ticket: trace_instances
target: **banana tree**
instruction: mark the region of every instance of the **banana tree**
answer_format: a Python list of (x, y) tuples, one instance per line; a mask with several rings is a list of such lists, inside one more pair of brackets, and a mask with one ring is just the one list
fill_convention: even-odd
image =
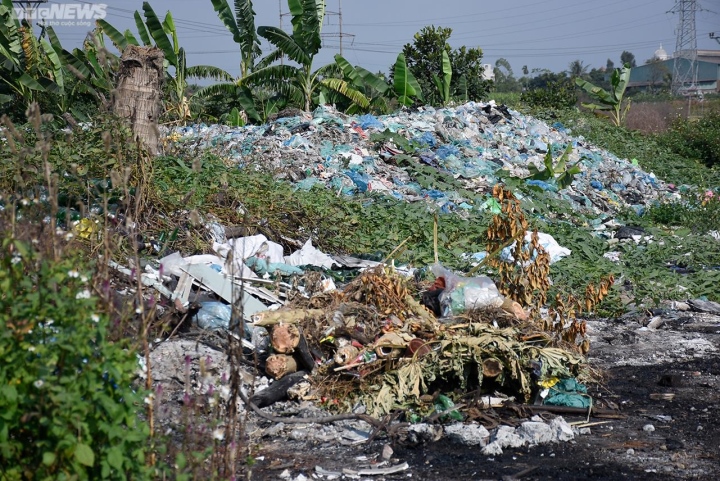
[(580, 78), (575, 79), (576, 85), (586, 91), (593, 99), (599, 103), (581, 104), (592, 111), (609, 111), (613, 123), (617, 126), (623, 125), (627, 114), (630, 108), (630, 100), (625, 101), (624, 94), (630, 79), (631, 71), (630, 65), (626, 63), (621, 69), (615, 69), (610, 79), (611, 89), (608, 91), (589, 82)]
[(452, 77), (452, 66), (447, 51), (443, 49), (442, 54), (442, 79), (437, 74), (433, 73), (433, 79), (436, 86), (442, 102), (444, 106), (452, 100), (450, 88)]
[(293, 33), (289, 34), (279, 28), (271, 26), (260, 26), (257, 33), (278, 49), (265, 58), (274, 60), (282, 56), (299, 65), (278, 64), (263, 66), (242, 80), (248, 84), (259, 84), (264, 85), (284, 95), (309, 111), (314, 104), (317, 90), (322, 86), (339, 93), (365, 109), (369, 104), (369, 99), (343, 79), (325, 76), (328, 70), (324, 68), (313, 72), (313, 62), (321, 47), (321, 30), (325, 12), (325, 0), (288, 0), (289, 10), (292, 17)]
[(25, 22), (20, 22), (17, 17), (11, 0), (3, 0), (0, 4), (0, 68), (0, 86), (5, 88), (0, 89), (0, 105), (6, 104), (13, 101), (17, 97), (27, 104), (36, 100), (38, 94), (47, 92), (60, 93), (63, 84), (62, 67), (57, 56), (48, 57), (48, 53), (54, 53), (45, 40), (41, 41), (35, 38), (31, 26)]
[(406, 61), (404, 53), (400, 53), (397, 58), (394, 68), (393, 83), (393, 87), (398, 99), (399, 103), (405, 106), (411, 106), (414, 102), (413, 97), (422, 100), (422, 93), (421, 88), (417, 81), (408, 67)]
[[(189, 102), (185, 94), (188, 84), (186, 80), (190, 77), (220, 80), (227, 80), (229, 75), (221, 69), (211, 66), (201, 66), (187, 67), (185, 50), (180, 46), (177, 31), (172, 14), (168, 11), (162, 23), (148, 2), (143, 2), (143, 18), (138, 11), (133, 14), (140, 39), (145, 46), (155, 45), (163, 51), (165, 58), (166, 81), (170, 94), (170, 98), (166, 103), (166, 113), (179, 121), (185, 121), (191, 116)], [(104, 20), (97, 20), (98, 25), (121, 53), (129, 45), (140, 45), (138, 39), (128, 30), (122, 33)]]
[(267, 117), (262, 113), (273, 111), (271, 106), (269, 111), (264, 106), (272, 104), (266, 104), (261, 101), (267, 96), (260, 95), (256, 97), (255, 93), (248, 87), (243, 84), (243, 79), (257, 68), (271, 64), (278, 57), (266, 59), (264, 64), (255, 64), (261, 53), (260, 44), (255, 27), (255, 13), (252, 0), (234, 0), (234, 14), (228, 0), (211, 0), (214, 9), (220, 19), (232, 35), (233, 40), (240, 46), (240, 75), (236, 78), (224, 71), (216, 71), (215, 79), (221, 82), (199, 89), (194, 96), (199, 99), (207, 99), (216, 95), (225, 95), (238, 101), (250, 118), (257, 121), (262, 121)]
[[(368, 110), (381, 113), (386, 113), (389, 109), (387, 94), (390, 86), (384, 78), (380, 75), (375, 74), (359, 66), (353, 66), (343, 57), (337, 53), (334, 58), (336, 63), (342, 72), (346, 80), (350, 82), (353, 86), (365, 95), (370, 100)], [(362, 110), (358, 104), (354, 104), (346, 112), (352, 114), (358, 113)]]

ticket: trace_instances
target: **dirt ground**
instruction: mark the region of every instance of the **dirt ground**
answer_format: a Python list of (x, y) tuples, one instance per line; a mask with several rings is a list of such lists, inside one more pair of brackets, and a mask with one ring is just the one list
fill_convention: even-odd
[[(479, 447), (451, 443), (446, 439), (412, 446), (406, 443), (394, 443), (389, 465), (408, 464), (408, 468), (397, 473), (365, 479), (466, 480), (571, 480), (586, 479), (610, 481), (620, 479), (647, 480), (720, 480), (720, 426), (716, 419), (720, 403), (720, 357), (720, 317), (699, 313), (668, 310), (651, 315), (642, 313), (611, 321), (593, 321), (589, 323), (593, 341), (590, 363), (606, 372), (605, 385), (590, 390), (596, 399), (617, 405), (627, 418), (619, 420), (592, 419), (601, 423), (586, 429), (569, 442), (506, 450), (502, 455), (490, 457), (482, 454)], [(329, 473), (340, 473), (345, 468), (357, 470), (379, 459), (389, 439), (378, 439), (372, 443), (344, 446), (335, 442), (309, 441), (274, 437), (258, 440), (256, 462), (250, 479), (353, 479), (348, 475), (337, 477)], [(568, 422), (583, 421), (583, 417), (564, 416)], [(642, 326), (652, 320), (657, 329)]]

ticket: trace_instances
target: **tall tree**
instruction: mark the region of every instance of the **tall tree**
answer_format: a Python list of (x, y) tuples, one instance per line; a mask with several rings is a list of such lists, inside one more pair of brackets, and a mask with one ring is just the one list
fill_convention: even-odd
[(452, 33), (452, 28), (429, 26), (416, 33), (412, 44), (407, 44), (402, 48), (408, 67), (417, 80), (423, 93), (427, 93), (426, 99), (431, 103), (442, 103), (437, 95), (433, 75), (438, 75), (442, 72), (443, 50), (447, 52), (452, 68), (451, 92), (457, 93), (461, 90), (466, 91), (468, 100), (479, 100), (486, 97), (491, 83), (482, 79), (482, 50), (478, 48), (470, 48), (463, 46), (458, 49), (453, 50), (448, 41)]
[(581, 60), (578, 59), (571, 62), (568, 66), (568, 72), (571, 78), (576, 78), (586, 76), (589, 66), (584, 64)]
[(500, 92), (514, 92), (520, 90), (520, 85), (514, 77), (512, 68), (509, 62), (504, 58), (500, 58), (496, 61), (494, 70), (495, 78), (495, 91)]
[(610, 72), (614, 70), (614, 62), (609, 58), (608, 57), (606, 64), (606, 69), (609, 73)]
[(628, 51), (623, 51), (620, 58), (621, 60), (621, 64), (624, 65), (629, 64), (630, 68), (635, 68), (636, 66), (636, 60), (634, 54)]
[[(343, 79), (334, 77), (333, 74), (337, 72), (337, 66), (332, 63), (313, 72), (313, 63), (322, 46), (321, 32), (325, 11), (325, 0), (288, 0), (289, 9), (292, 16), (292, 34), (289, 34), (277, 27), (271, 26), (260, 26), (257, 33), (278, 49), (268, 56), (274, 60), (281, 57), (286, 57), (297, 65), (276, 64), (257, 69), (245, 79), (249, 84), (259, 83), (275, 91), (283, 93), (286, 97), (295, 101), (307, 111), (317, 102), (322, 102), (322, 96), (318, 94), (322, 87), (338, 92), (364, 108), (368, 107), (369, 101), (365, 96)], [(267, 63), (264, 58), (261, 64)]]

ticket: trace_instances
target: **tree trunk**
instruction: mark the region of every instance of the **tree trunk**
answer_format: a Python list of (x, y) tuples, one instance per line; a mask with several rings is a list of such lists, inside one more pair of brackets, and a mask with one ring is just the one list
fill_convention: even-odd
[(121, 65), (116, 88), (113, 98), (113, 112), (120, 117), (127, 119), (130, 123), (135, 137), (152, 155), (158, 154), (159, 140), (158, 119), (161, 113), (162, 84), (164, 79), (164, 54), (158, 47), (141, 47), (130, 45), (123, 52), (121, 58)]

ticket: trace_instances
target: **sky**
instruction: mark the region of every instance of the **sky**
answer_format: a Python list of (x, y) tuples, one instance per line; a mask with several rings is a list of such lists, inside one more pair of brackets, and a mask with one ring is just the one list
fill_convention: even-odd
[[(450, 44), (455, 48), (464, 46), (483, 49), (483, 63), (493, 63), (503, 57), (510, 62), (516, 77), (522, 76), (522, 66), (559, 72), (567, 69), (570, 62), (579, 59), (591, 68), (603, 67), (609, 57), (618, 67), (622, 50), (634, 53), (639, 66), (651, 57), (660, 45), (671, 55), (675, 48), (679, 16), (672, 12), (676, 0), (506, 0), (502, 1), (470, 0), (327, 0), (328, 13), (323, 29), (324, 46), (314, 64), (315, 69), (334, 60), (333, 56), (340, 52), (340, 18), (338, 14), (342, 10), (343, 54), (351, 63), (373, 71), (388, 71), (404, 44), (412, 42), (414, 34), (425, 26), (432, 25), (453, 28)], [(188, 53), (188, 65), (211, 65), (223, 68), (234, 76), (240, 74), (238, 48), (214, 11), (210, 0), (151, 0), (150, 4), (161, 18), (171, 9), (178, 30), (181, 44)], [(720, 0), (700, 0), (696, 19), (698, 49), (720, 49), (720, 44), (708, 35), (713, 31), (720, 38)], [(142, 12), (142, 0), (100, 0), (108, 6), (106, 20), (121, 31), (129, 28), (136, 33), (132, 15), (135, 10)], [(287, 0), (255, 0), (256, 25), (279, 26), (281, 9), (287, 13)], [(60, 25), (55, 28), (65, 48), (79, 46), (89, 27)], [(91, 3), (85, 0), (50, 0), (51, 4)], [(286, 15), (282, 18), (284, 29), (290, 30), (290, 17)], [(263, 50), (266, 54), (273, 48), (263, 40)]]

